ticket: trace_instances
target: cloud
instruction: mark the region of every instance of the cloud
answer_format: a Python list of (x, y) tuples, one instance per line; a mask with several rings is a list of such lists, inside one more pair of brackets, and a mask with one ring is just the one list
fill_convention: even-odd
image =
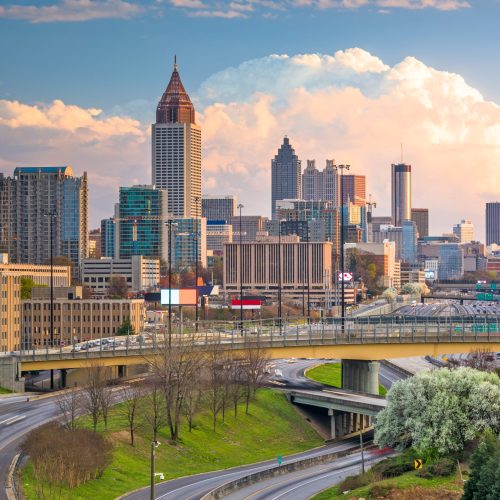
[(0, 168), (4, 174), (11, 175), (16, 166), (72, 164), (76, 176), (80, 175), (85, 171), (89, 172), (90, 207), (92, 226), (96, 226), (100, 219), (112, 215), (113, 204), (117, 201), (118, 186), (134, 183), (150, 183), (150, 148), (148, 127), (127, 116), (107, 115), (99, 109), (68, 105), (58, 99), (47, 105), (31, 105), (14, 101), (0, 100)]
[[(270, 164), (286, 133), (304, 165), (307, 159), (315, 159), (318, 166), (323, 167), (326, 158), (335, 158), (338, 163), (351, 163), (353, 172), (367, 176), (367, 190), (377, 202), (376, 216), (390, 214), (390, 164), (400, 160), (400, 143), (404, 145), (404, 161), (412, 165), (413, 205), (430, 208), (430, 225), (433, 233), (450, 232), (452, 225), (464, 218), (474, 221), (477, 237), (483, 238), (484, 202), (497, 200), (500, 187), (500, 106), (486, 99), (459, 75), (431, 67), (413, 57), (406, 57), (394, 66), (357, 47), (331, 54), (272, 55), (248, 61), (212, 75), (196, 90), (188, 89), (195, 103), (203, 141), (203, 191), (208, 194), (236, 194), (244, 205), (246, 214), (270, 214), (271, 185)], [(0, 169), (10, 175), (16, 166), (71, 164), (76, 173), (89, 172), (92, 227), (101, 219), (111, 215), (119, 186), (151, 182), (150, 142), (148, 116), (154, 116), (155, 103), (145, 99), (126, 104), (109, 112), (67, 104), (60, 100), (38, 105), (0, 99)]]
[(237, 1), (231, 0), (207, 0), (203, 2), (199, 0), (169, 0), (174, 7), (183, 9), (190, 17), (218, 17), (230, 19), (234, 18), (249, 17), (252, 12), (260, 13), (265, 17), (273, 16), (272, 12), (287, 10), (291, 8), (308, 8), (316, 10), (334, 9), (339, 10), (355, 10), (365, 8), (375, 9), (377, 13), (385, 14), (394, 9), (408, 9), (412, 10), (431, 9), (447, 11), (469, 8), (470, 4), (465, 0), (241, 0)]
[(196, 96), (203, 133), (203, 156), (204, 178), (210, 178), (210, 185), (203, 186), (208, 193), (237, 193), (248, 213), (269, 213), (271, 194), (270, 163), (286, 133), (304, 165), (306, 159), (315, 159), (322, 168), (326, 158), (334, 158), (340, 163), (351, 163), (354, 173), (367, 175), (367, 189), (377, 201), (376, 215), (390, 214), (390, 164), (400, 160), (400, 144), (403, 143), (404, 160), (413, 166), (413, 206), (430, 208), (431, 228), (434, 232), (450, 232), (453, 225), (463, 218), (473, 219), (480, 239), (484, 222), (484, 203), (498, 198), (500, 190), (500, 105), (486, 100), (459, 75), (433, 68), (410, 56), (392, 67), (366, 51), (356, 48), (333, 54), (274, 55), (246, 62), (213, 75), (202, 84)]
[(137, 16), (146, 10), (141, 6), (137, 4), (123, 0), (63, 0), (50, 5), (39, 6), (35, 5), (27, 5), (11, 4), (4, 7), (0, 6), (0, 18), (4, 18), (28, 21), (32, 23), (73, 22), (79, 22), (98, 19), (108, 19), (112, 18), (121, 19), (128, 19)]

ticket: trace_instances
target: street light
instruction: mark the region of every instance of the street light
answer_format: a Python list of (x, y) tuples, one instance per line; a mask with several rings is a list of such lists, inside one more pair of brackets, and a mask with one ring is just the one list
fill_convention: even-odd
[[(199, 219), (198, 206), (200, 201), (200, 197), (195, 197), (196, 209), (197, 213), (196, 224), (196, 230), (194, 235), (195, 249), (195, 286), (196, 296), (195, 319), (195, 331), (198, 332), (199, 311), (198, 310), (198, 253), (199, 231)], [(200, 253), (201, 255), (201, 248)]]
[(340, 281), (341, 285), (341, 332), (344, 333), (345, 327), (345, 301), (344, 278), (344, 242), (345, 238), (344, 229), (344, 213), (343, 209), (344, 203), (344, 195), (343, 172), (345, 170), (350, 170), (350, 165), (343, 165), (337, 165), (335, 169), (340, 170), (340, 211), (341, 239), (340, 244), (341, 268), (339, 272), (341, 277)]
[[(53, 277), (53, 245), (54, 239), (53, 234), (54, 220), (57, 216), (56, 210), (52, 210), (43, 214), (44, 216), (48, 217), (49, 222), (50, 226), (49, 230), (50, 260), (50, 337), (49, 342), (51, 347), (55, 346), (54, 345), (54, 297), (53, 290), (54, 286)], [(50, 386), (52, 390), (54, 387), (54, 371), (52, 368), (50, 371)]]
[(166, 223), (169, 227), (168, 238), (168, 264), (169, 286), (168, 314), (168, 344), (169, 348), (171, 347), (172, 335), (172, 306), (171, 302), (172, 280), (172, 226), (176, 224), (173, 219), (169, 219)]
[(282, 286), (281, 253), (281, 224), (282, 220), (280, 219), (278, 222), (278, 230), (279, 228), (278, 235), (278, 317), (280, 332), (280, 336), (282, 333), (282, 295), (281, 290)]
[(150, 500), (155, 500), (155, 450), (160, 444), (160, 442), (155, 440), (151, 442), (151, 466), (150, 489)]
[(240, 277), (240, 332), (242, 337), (244, 335), (243, 314), (243, 260), (242, 249), (243, 251), (242, 242), (242, 208), (244, 208), (244, 205), (240, 204), (238, 205), (239, 213), (239, 239), (240, 267), (239, 271)]

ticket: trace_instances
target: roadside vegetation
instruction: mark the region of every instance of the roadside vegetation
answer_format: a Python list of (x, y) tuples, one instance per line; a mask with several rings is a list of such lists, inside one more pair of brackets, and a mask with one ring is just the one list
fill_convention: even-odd
[[(384, 460), (364, 474), (347, 478), (340, 484), (314, 497), (322, 500), (339, 498), (436, 499), (493, 500), (500, 499), (500, 379), (488, 364), (476, 363), (486, 371), (464, 367), (424, 372), (394, 384), (388, 393), (388, 406), (378, 415), (375, 427), (375, 443), (382, 447), (391, 447), (400, 452), (399, 456)], [(415, 463), (417, 459), (422, 462), (422, 467), (415, 471)]]
[[(335, 363), (325, 363), (310, 369), (306, 370), (305, 375), (312, 380), (316, 381), (323, 384), (338, 388), (342, 388), (341, 362)], [(379, 384), (379, 395), (386, 396), (387, 390), (384, 386)]]
[[(259, 387), (267, 359), (265, 351), (257, 347), (250, 348), (240, 357), (233, 357), (218, 344), (202, 354), (187, 345), (181, 348), (165, 347), (151, 363), (152, 374), (145, 383), (133, 384), (120, 388), (105, 384), (107, 368), (97, 365), (89, 366), (87, 385), (81, 390), (68, 390), (57, 399), (66, 433), (76, 433), (83, 430), (103, 439), (110, 448), (108, 463), (106, 449), (95, 448), (95, 455), (101, 457), (103, 466), (95, 469), (96, 475), (78, 483), (70, 483), (65, 475), (41, 465), (29, 446), (24, 449), (32, 458), (23, 472), (22, 482), (26, 498), (112, 499), (124, 493), (149, 484), (151, 441), (158, 441), (162, 444), (156, 449), (156, 471), (164, 474), (165, 479), (236, 466), (299, 452), (321, 445), (323, 441), (286, 400), (283, 394)], [(52, 464), (62, 459), (58, 447), (45, 440), (45, 453)]]

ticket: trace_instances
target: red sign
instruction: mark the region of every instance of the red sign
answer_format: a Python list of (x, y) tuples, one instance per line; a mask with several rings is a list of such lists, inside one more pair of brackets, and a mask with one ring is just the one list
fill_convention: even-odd
[(251, 310), (260, 309), (261, 307), (261, 300), (255, 299), (256, 300), (243, 299), (243, 301), (242, 301), (238, 299), (233, 299), (231, 302), (231, 308), (234, 309), (241, 309), (241, 305), (242, 306), (244, 310)]
[(349, 282), (353, 280), (353, 274), (350, 272), (343, 272), (345, 273), (339, 272), (338, 275), (338, 280), (341, 281), (345, 282)]

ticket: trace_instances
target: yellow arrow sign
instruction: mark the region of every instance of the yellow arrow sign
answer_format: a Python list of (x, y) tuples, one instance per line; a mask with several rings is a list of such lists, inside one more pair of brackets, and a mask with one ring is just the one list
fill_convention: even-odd
[(421, 459), (415, 459), (414, 462), (414, 468), (417, 469), (422, 469), (423, 465), (423, 460)]

